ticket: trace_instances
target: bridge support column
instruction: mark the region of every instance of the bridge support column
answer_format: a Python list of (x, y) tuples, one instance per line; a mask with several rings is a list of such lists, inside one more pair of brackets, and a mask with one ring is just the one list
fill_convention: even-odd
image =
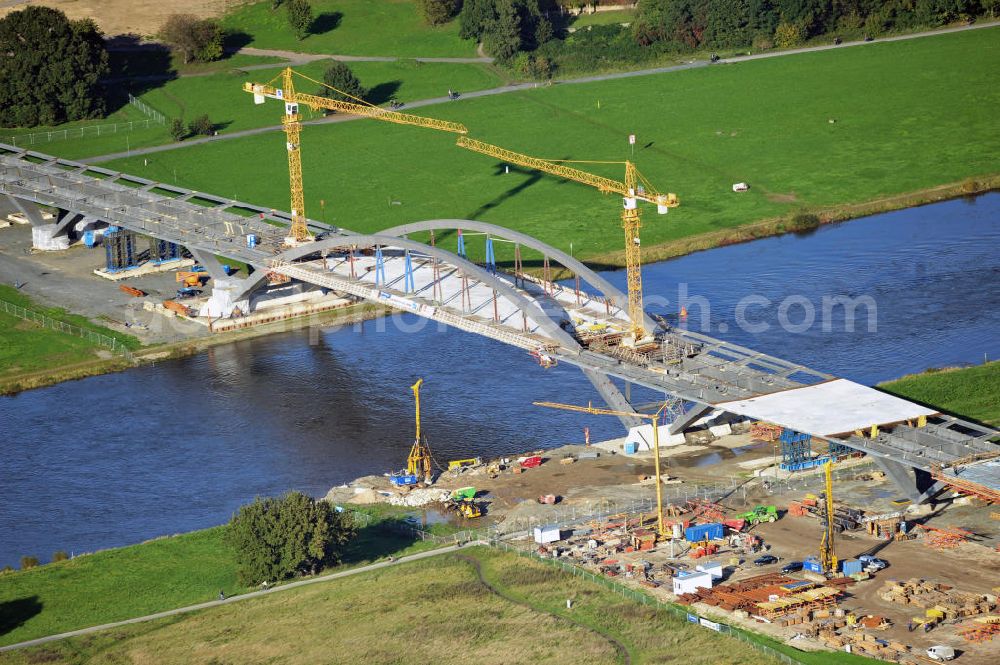
[(926, 493), (921, 491), (920, 472), (915, 469), (897, 461), (877, 456), (871, 455), (874, 459), (875, 463), (900, 490), (916, 505), (930, 498), (937, 491), (931, 492), (934, 482)]
[(32, 230), (32, 245), (35, 250), (52, 251), (64, 250), (69, 248), (69, 240), (65, 234), (59, 235), (62, 230), (49, 215), (48, 220), (35, 203), (22, 200), (10, 195), (6, 195), (7, 199), (30, 223)]
[[(267, 283), (267, 271), (259, 268), (246, 278), (236, 278), (224, 276), (217, 277), (206, 264), (206, 268), (212, 276), (212, 292), (209, 299), (202, 307), (199, 315), (215, 318), (222, 318), (231, 317), (237, 309), (243, 314), (251, 313), (251, 296), (253, 292)], [(210, 254), (207, 258), (215, 261), (218, 271), (222, 272), (221, 267)], [(192, 256), (201, 263), (205, 265), (193, 251)]]
[(232, 281), (223, 268), (217, 257), (209, 252), (188, 247), (188, 250), (196, 262), (204, 267), (213, 280), (219, 280)]
[[(614, 383), (607, 375), (592, 369), (582, 369), (583, 373), (594, 386), (611, 409), (628, 412), (634, 412), (634, 408)], [(619, 416), (621, 422), (627, 430), (645, 423), (640, 417)]]
[(669, 432), (671, 435), (680, 433), (692, 423), (712, 408), (704, 404), (696, 403), (687, 411), (681, 416), (672, 422), (669, 427)]

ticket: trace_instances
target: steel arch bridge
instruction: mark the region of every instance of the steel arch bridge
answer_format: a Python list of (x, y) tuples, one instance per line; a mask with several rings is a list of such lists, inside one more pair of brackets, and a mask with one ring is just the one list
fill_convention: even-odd
[[(421, 316), (580, 368), (613, 409), (632, 412), (632, 407), (612, 378), (639, 385), (682, 399), (690, 408), (670, 425), (670, 433), (682, 431), (707, 413), (727, 412), (771, 422), (868, 453), (915, 499), (926, 498), (914, 489), (917, 472), (934, 474), (933, 492), (950, 474), (941, 467), (972, 457), (987, 457), (999, 451), (996, 430), (961, 420), (818, 371), (695, 332), (677, 329), (660, 330), (653, 347), (636, 350), (613, 342), (630, 328), (626, 295), (572, 256), (525, 234), (480, 221), (447, 219), (416, 222), (365, 235), (310, 220), (309, 225), (321, 240), (288, 250), (283, 245), (291, 215), (254, 205), (0, 144), (0, 192), (31, 221), (34, 231), (46, 237), (68, 233), (79, 220), (96, 220), (185, 246), (214, 278), (211, 304), (225, 314), (247, 306), (250, 296), (276, 275)], [(482, 265), (435, 245), (435, 234), (446, 231), (480, 234), (487, 240), (486, 262)], [(519, 265), (521, 248), (542, 254), (544, 265), (557, 264), (576, 276), (572, 287), (526, 274)], [(493, 257), (492, 242), (512, 242), (517, 257), (512, 271), (499, 270)], [(225, 275), (216, 255), (244, 262), (256, 269), (248, 278), (237, 280)], [(977, 481), (984, 487), (1000, 490), (1000, 468), (978, 466)], [(54, 223), (43, 219), (37, 204), (60, 211)], [(830, 405), (850, 416), (830, 419)], [(628, 428), (641, 424), (639, 418), (622, 418)], [(429, 234), (429, 244), (408, 237), (414, 234)], [(248, 234), (256, 235), (257, 245), (248, 247)], [(649, 331), (658, 328), (648, 319), (642, 323)]]

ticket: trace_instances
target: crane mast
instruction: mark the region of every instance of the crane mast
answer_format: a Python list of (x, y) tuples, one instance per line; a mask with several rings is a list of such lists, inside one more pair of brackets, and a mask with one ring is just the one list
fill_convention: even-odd
[(647, 337), (647, 332), (644, 327), (644, 314), (642, 285), (640, 236), (641, 220), (638, 201), (656, 204), (659, 214), (665, 214), (669, 208), (679, 206), (679, 200), (675, 194), (659, 194), (649, 184), (631, 161), (603, 163), (625, 164), (625, 181), (621, 182), (571, 167), (557, 161), (533, 157), (460, 135), (457, 141), (458, 146), (514, 164), (537, 170), (594, 187), (603, 193), (614, 193), (623, 197), (622, 225), (625, 235), (625, 252), (628, 292), (628, 313), (632, 329), (633, 344)]
[(835, 530), (834, 511), (832, 487), (832, 459), (824, 464), (826, 524), (821, 543), (820, 554), (821, 564), (825, 573), (836, 573), (838, 566), (838, 560), (835, 550), (834, 538)]
[(292, 240), (297, 244), (311, 239), (307, 226), (305, 212), (300, 145), (301, 124), (291, 68), (286, 68), (282, 74), (283, 89), (285, 93), (285, 113), (282, 119), (284, 130), (286, 134), (286, 145), (288, 161), (292, 223), (290, 231)]

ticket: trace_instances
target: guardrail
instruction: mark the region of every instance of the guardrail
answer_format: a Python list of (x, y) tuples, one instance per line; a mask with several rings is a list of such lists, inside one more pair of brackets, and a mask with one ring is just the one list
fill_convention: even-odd
[(25, 308), (6, 301), (0, 300), (0, 311), (24, 320), (31, 321), (49, 329), (82, 338), (109, 349), (113, 352), (119, 354), (129, 362), (134, 364), (135, 358), (131, 351), (115, 338), (82, 327), (67, 323)]
[(163, 114), (136, 97), (129, 93), (128, 96), (128, 102), (139, 110), (145, 115), (159, 124), (165, 124), (166, 118)]

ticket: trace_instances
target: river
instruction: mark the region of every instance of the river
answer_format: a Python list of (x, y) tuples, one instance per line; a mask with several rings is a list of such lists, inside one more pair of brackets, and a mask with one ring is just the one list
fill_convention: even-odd
[[(245, 501), (294, 488), (315, 495), (356, 477), (401, 467), (412, 439), (412, 384), (418, 376), (426, 380), (421, 394), (424, 425), (437, 459), (510, 453), (582, 441), (582, 427), (588, 424), (595, 439), (621, 435), (616, 421), (532, 407), (534, 399), (582, 403), (599, 398), (577, 369), (561, 366), (543, 371), (523, 351), (400, 315), (394, 318), (323, 330), (317, 335), (300, 331), (222, 346), (192, 357), (36, 390), (0, 400), (0, 565), (16, 565), (20, 555), (36, 555), (45, 562), (59, 548), (75, 554), (222, 523)], [(935, 366), (977, 362), (1000, 353), (1000, 194), (957, 200), (825, 227), (806, 235), (790, 235), (712, 250), (644, 267), (648, 308), (681, 325), (698, 328), (703, 322), (699, 306), (689, 302), (687, 320), (677, 321), (678, 283), (686, 283), (690, 296), (711, 294), (707, 324), (714, 335), (861, 382), (872, 383)], [(843, 311), (834, 309), (826, 332), (821, 324), (823, 296), (870, 297), (877, 306), (871, 331), (864, 306), (852, 332), (844, 332)], [(801, 322), (811, 302), (817, 322), (805, 332), (790, 332), (779, 325), (779, 309), (789, 296), (799, 299), (787, 313), (792, 326)], [(752, 332), (740, 328), (734, 308), (749, 296), (756, 298), (746, 314), (751, 326), (769, 325), (767, 330)], [(623, 287), (623, 272), (606, 275)]]

